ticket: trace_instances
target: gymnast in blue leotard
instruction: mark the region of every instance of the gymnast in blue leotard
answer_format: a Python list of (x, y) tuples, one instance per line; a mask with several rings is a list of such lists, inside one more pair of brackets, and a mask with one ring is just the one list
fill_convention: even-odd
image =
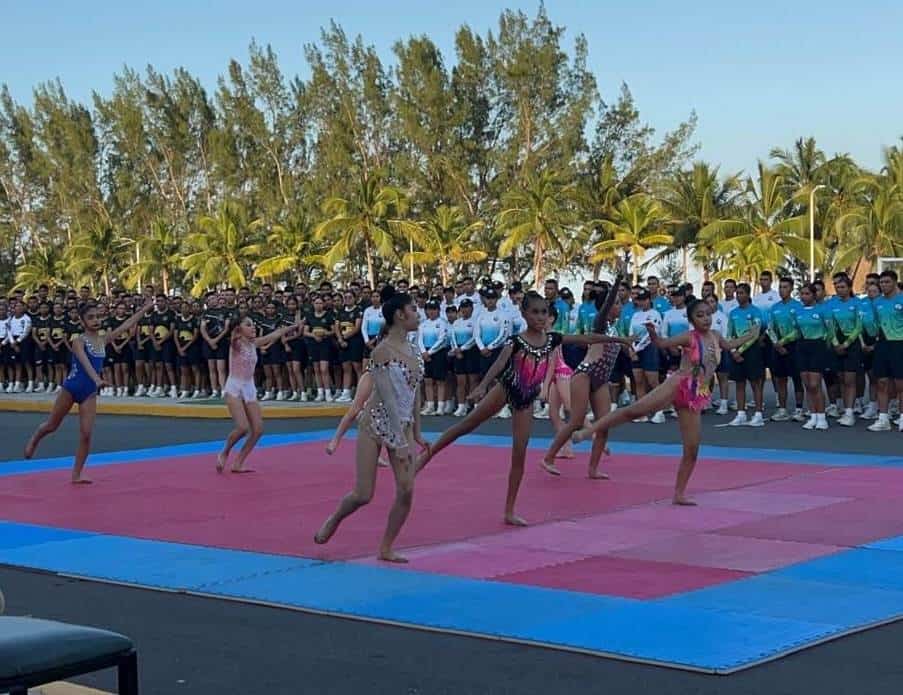
[(40, 441), (46, 436), (57, 429), (74, 404), (79, 404), (80, 438), (73, 465), (71, 481), (75, 484), (86, 484), (92, 482), (81, 475), (88, 455), (96, 412), (96, 398), (99, 387), (105, 385), (102, 375), (107, 344), (114, 338), (131, 331), (143, 314), (153, 308), (152, 298), (143, 307), (118, 327), (102, 336), (98, 334), (101, 322), (98, 316), (97, 305), (88, 302), (79, 309), (79, 317), (85, 331), (72, 342), (72, 354), (70, 371), (59, 392), (47, 420), (38, 427), (26, 445), (24, 453), (26, 459), (32, 458)]

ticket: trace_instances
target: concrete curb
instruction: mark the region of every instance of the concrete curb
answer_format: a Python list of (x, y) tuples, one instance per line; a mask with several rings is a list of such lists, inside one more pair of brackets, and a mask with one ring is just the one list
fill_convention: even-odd
[[(104, 415), (116, 415), (214, 419), (228, 419), (230, 416), (224, 403), (199, 404), (195, 403), (167, 403), (152, 399), (134, 399), (124, 402), (98, 397), (97, 413)], [(291, 418), (342, 417), (348, 409), (346, 405), (288, 405), (263, 403), (262, 407), (265, 418)], [(0, 412), (33, 412), (44, 413), (49, 412), (53, 401), (49, 399), (0, 398)], [(71, 412), (77, 412), (77, 404)]]

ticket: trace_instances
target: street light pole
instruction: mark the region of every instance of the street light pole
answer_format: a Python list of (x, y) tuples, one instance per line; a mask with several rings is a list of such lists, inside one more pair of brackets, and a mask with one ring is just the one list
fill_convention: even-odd
[(809, 204), (810, 230), (810, 248), (809, 271), (809, 281), (814, 283), (815, 277), (815, 237), (814, 228), (815, 230), (814, 220), (815, 208), (814, 210), (815, 192), (827, 186), (820, 184), (813, 187), (810, 193)]

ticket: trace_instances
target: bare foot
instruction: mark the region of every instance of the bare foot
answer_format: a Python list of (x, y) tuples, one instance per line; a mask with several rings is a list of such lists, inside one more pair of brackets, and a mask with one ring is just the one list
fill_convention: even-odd
[(93, 484), (93, 481), (87, 478), (81, 477), (73, 478), (70, 482), (74, 485), (88, 485)]
[(575, 455), (569, 444), (567, 444), (556, 454), (555, 458), (568, 459), (574, 459)]
[(388, 551), (381, 551), (378, 555), (378, 560), (385, 562), (403, 564), (409, 562), (407, 558), (390, 550)]
[(554, 462), (550, 462), (546, 459), (543, 459), (540, 463), (541, 468), (550, 474), (556, 476), (560, 476), (561, 474), (560, 470), (555, 466)]
[(222, 473), (227, 463), (228, 455), (221, 451), (217, 456), (217, 461), (216, 468), (217, 472)]
[(609, 480), (610, 476), (603, 472), (596, 470), (590, 469), (588, 473), (588, 478), (596, 480)]
[(338, 446), (339, 442), (334, 438), (326, 445), (326, 453), (331, 456), (336, 450)]
[(583, 428), (578, 430), (572, 435), (571, 439), (574, 444), (578, 444), (584, 441), (591, 439), (593, 435), (592, 431), (586, 428)]
[(254, 473), (257, 471), (252, 468), (245, 468), (242, 463), (237, 465), (233, 465), (230, 472), (237, 474)]
[(685, 506), (697, 506), (697, 503), (693, 499), (689, 498), (682, 494), (675, 494), (672, 501), (672, 505)]
[(34, 437), (31, 437), (27, 443), (24, 450), (24, 458), (29, 461), (33, 456), (35, 452), (37, 444), (36, 443)]
[(388, 468), (390, 465), (389, 461), (383, 457), (379, 457), (377, 463), (378, 466), (381, 467)]
[(333, 516), (329, 516), (325, 521), (314, 537), (314, 542), (319, 545), (326, 544), (334, 534), (337, 528), (337, 524)]
[(528, 523), (522, 518), (512, 513), (505, 515), (505, 524), (513, 526), (524, 527), (528, 526)]

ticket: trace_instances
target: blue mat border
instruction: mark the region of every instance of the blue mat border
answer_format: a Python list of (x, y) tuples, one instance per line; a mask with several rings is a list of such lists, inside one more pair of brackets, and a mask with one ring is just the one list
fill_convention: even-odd
[(658, 599), (644, 601), (342, 562), (334, 562), (141, 539), (12, 522), (0, 522), (0, 563), (69, 576), (275, 606), (356, 619), (542, 646), (713, 674), (730, 674), (837, 637), (903, 618), (903, 583), (888, 587), (886, 577), (903, 578), (903, 537), (893, 538), (730, 583)]
[[(878, 455), (780, 449), (730, 447), (702, 445), (700, 456), (705, 457), (767, 463), (771, 462), (834, 467), (847, 467), (866, 466), (895, 468), (903, 466), (903, 456)], [(222, 440), (91, 454), (88, 463), (91, 467), (141, 462), (161, 458), (209, 454), (218, 452), (222, 446)], [(0, 462), (0, 477), (63, 469), (71, 467), (71, 456)], [(652, 443), (614, 441), (609, 445), (613, 453), (630, 455), (676, 457), (681, 456), (681, 445)], [(333, 436), (333, 430), (316, 430), (297, 433), (264, 435), (257, 446), (263, 448), (327, 441)], [(512, 446), (510, 437), (498, 435), (466, 435), (455, 443), (459, 446), (482, 446), (506, 448)], [(535, 437), (530, 440), (529, 449), (546, 449), (551, 442), (551, 438)], [(574, 447), (578, 451), (589, 451), (589, 445), (584, 443)], [(429, 439), (435, 439), (439, 433), (430, 431), (424, 435)], [(356, 433), (352, 431), (346, 436), (353, 439)]]

